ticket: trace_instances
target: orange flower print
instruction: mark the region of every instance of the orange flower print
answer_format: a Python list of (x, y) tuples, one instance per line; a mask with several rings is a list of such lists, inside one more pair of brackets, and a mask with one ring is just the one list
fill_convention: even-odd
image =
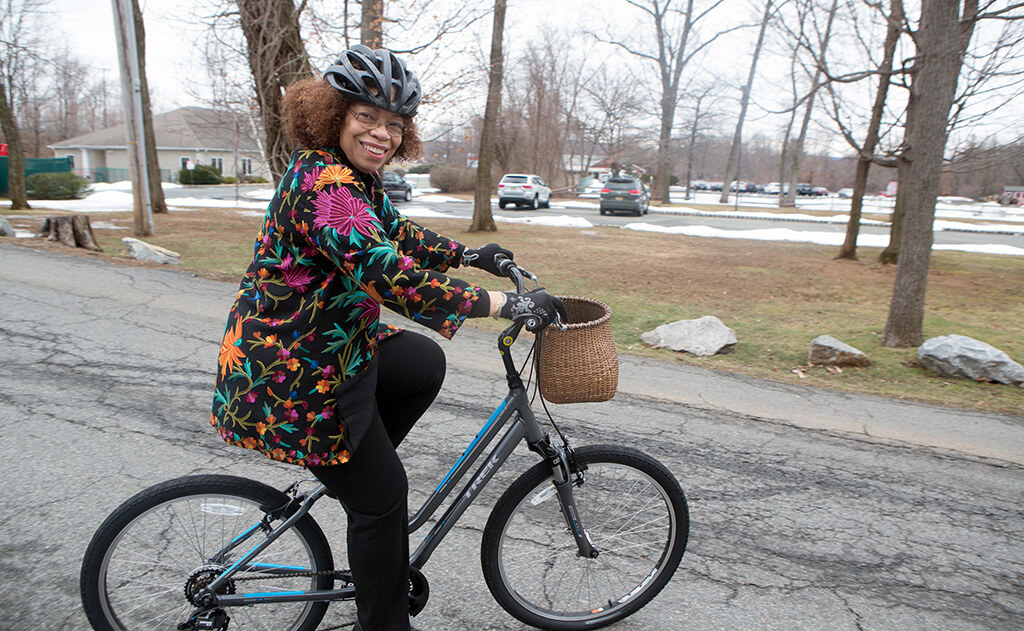
[(286, 366), (288, 370), (293, 371), (297, 370), (300, 365), (299, 360), (295, 358), (290, 358), (287, 362)]
[(277, 338), (276, 334), (271, 334), (264, 339), (263, 346), (265, 348), (272, 346), (277, 342)]
[(327, 166), (321, 171), (314, 184), (313, 189), (318, 191), (327, 185), (354, 184), (355, 180), (353, 173), (350, 168), (337, 164)]
[(262, 435), (266, 432), (267, 427), (265, 423), (261, 422), (257, 422), (256, 425), (256, 429), (259, 434)]
[(241, 319), (237, 319), (234, 327), (227, 330), (221, 344), (218, 361), (221, 371), (221, 377), (225, 376), (240, 364), (245, 355), (240, 347), (241, 343), (242, 324)]

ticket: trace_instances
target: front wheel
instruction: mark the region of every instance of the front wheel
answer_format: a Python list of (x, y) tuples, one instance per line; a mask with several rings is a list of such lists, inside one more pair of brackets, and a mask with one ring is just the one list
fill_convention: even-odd
[(514, 482), (499, 499), (484, 530), (481, 557), (484, 577), (493, 596), (508, 613), (530, 626), (563, 631), (599, 628), (623, 619), (646, 605), (669, 582), (685, 551), (689, 526), (688, 509), (684, 493), (671, 473), (655, 459), (631, 448), (604, 445), (579, 448), (574, 455), (583, 470), (583, 483), (575, 482), (573, 492), (582, 525), (599, 555), (596, 559), (580, 558), (576, 542), (567, 529), (553, 485), (550, 467), (546, 462), (534, 466)]
[[(80, 584), (85, 614), (96, 631), (174, 630), (197, 609), (190, 599), (243, 554), (265, 538), (262, 521), (268, 512), (287, 504), (288, 497), (276, 489), (251, 480), (231, 476), (205, 475), (173, 479), (145, 490), (125, 502), (102, 523), (88, 547), (83, 561)], [(291, 592), (333, 587), (333, 562), (329, 546), (319, 526), (307, 514), (217, 592), (227, 593)], [(265, 603), (226, 609), (232, 631), (271, 629), (278, 631), (314, 631), (325, 613), (327, 602)], [(276, 527), (280, 518), (269, 523)]]

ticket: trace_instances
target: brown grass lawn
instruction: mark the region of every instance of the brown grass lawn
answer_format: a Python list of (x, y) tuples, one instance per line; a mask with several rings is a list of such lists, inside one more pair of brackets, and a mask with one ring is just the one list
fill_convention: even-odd
[[(516, 260), (538, 275), (551, 292), (596, 298), (611, 305), (615, 338), (620, 351), (782, 381), (968, 408), (1024, 415), (1024, 389), (1010, 386), (940, 378), (916, 365), (916, 349), (881, 348), (878, 340), (885, 323), (896, 267), (876, 265), (877, 249), (862, 248), (860, 261), (833, 261), (836, 248), (801, 244), (689, 237), (606, 228), (577, 229), (501, 224), (496, 234), (468, 234), (468, 221), (427, 219), (419, 222), (472, 246), (496, 240), (516, 252)], [(938, 251), (933, 254), (928, 290), (925, 337), (959, 333), (990, 343), (1024, 364), (1024, 258)], [(246, 266), (260, 219), (229, 210), (178, 211), (156, 217), (156, 235), (145, 240), (181, 253), (181, 268), (206, 277), (235, 282)], [(739, 342), (734, 353), (705, 358), (648, 347), (639, 341), (640, 334), (660, 324), (714, 314), (736, 331)], [(90, 214), (91, 220), (124, 228), (93, 230), (105, 253), (94, 254), (32, 239), (18, 239), (17, 244), (93, 257), (122, 264), (140, 264), (123, 256), (120, 239), (131, 234), (131, 217), (128, 213)], [(811, 339), (826, 333), (862, 350), (874, 361), (870, 367), (836, 372), (806, 366)], [(55, 211), (16, 212), (12, 223), (18, 228), (35, 229)], [(456, 275), (494, 289), (505, 290), (505, 282), (475, 270), (456, 270)], [(492, 328), (494, 323), (479, 321), (474, 324)]]

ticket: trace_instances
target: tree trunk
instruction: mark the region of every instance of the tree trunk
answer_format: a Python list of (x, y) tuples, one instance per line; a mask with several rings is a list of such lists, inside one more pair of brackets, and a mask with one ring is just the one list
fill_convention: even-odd
[(946, 0), (922, 0), (920, 26), (916, 37), (917, 53), (912, 72), (912, 106), (915, 110), (912, 125), (909, 131), (909, 145), (904, 153), (908, 163), (908, 180), (898, 185), (907, 193), (907, 206), (900, 243), (899, 261), (888, 318), (881, 343), (888, 347), (917, 346), (923, 342), (923, 317), (932, 242), (935, 202), (938, 194), (950, 109), (954, 100), (958, 77), (977, 13), (977, 0), (966, 0), (963, 22), (959, 15), (959, 3)]
[(676, 102), (674, 95), (665, 94), (662, 99), (662, 110), (657, 155), (654, 198), (660, 200), (665, 204), (670, 204), (671, 170), (669, 156), (669, 149), (671, 141), (671, 131), (674, 121), (674, 113)]
[(879, 67), (879, 81), (872, 109), (871, 117), (863, 146), (859, 154), (851, 200), (851, 209), (844, 242), (836, 258), (856, 260), (856, 242), (858, 237), (863, 204), (863, 197), (866, 191), (867, 178), (871, 164), (871, 157), (878, 143), (880, 126), (889, 87), (891, 83), (891, 74), (896, 45), (900, 36), (904, 17), (902, 0), (890, 0), (890, 12), (887, 17), (888, 23), (882, 61)]
[(501, 86), (503, 78), (503, 48), (502, 43), (507, 0), (495, 0), (490, 59), (488, 93), (479, 150), (474, 201), (474, 212), (470, 232), (482, 231), (493, 232), (497, 230), (492, 214), (490, 201), (491, 195), (491, 173), (495, 150), (497, 117), (501, 106)]
[(87, 215), (68, 215), (62, 216), (45, 218), (43, 226), (37, 236), (44, 237), (49, 241), (57, 241), (70, 247), (77, 247), (97, 251), (103, 251), (96, 242)]
[(144, 135), (144, 148), (146, 155), (151, 208), (153, 213), (168, 213), (163, 191), (158, 158), (145, 65), (145, 43), (144, 22), (138, 0), (132, 0), (132, 7), (135, 23), (135, 31), (138, 56), (139, 77), (141, 86), (142, 116)]
[(0, 79), (0, 125), (8, 145), (8, 184), (12, 210), (29, 209), (25, 179), (25, 163), (20, 134), (10, 103), (6, 85)]
[(377, 49), (383, 47), (383, 34), (384, 0), (362, 0), (361, 28), (360, 29), (360, 43), (372, 49)]
[(902, 186), (903, 182), (909, 181), (909, 163), (901, 155), (897, 162), (897, 180), (898, 186), (891, 218), (889, 243), (879, 255), (879, 263), (886, 264), (897, 264), (898, 260), (900, 242), (902, 237), (903, 227), (907, 206), (907, 187)]
[(752, 86), (766, 30), (771, 12), (772, 0), (767, 0), (759, 32), (748, 75), (747, 81), (742, 93), (741, 108), (731, 145), (721, 194), (719, 202), (723, 204), (727, 203), (732, 180), (737, 176), (740, 151), (742, 143), (742, 130), (748, 106)]
[(237, 0), (241, 26), (246, 39), (248, 61), (252, 75), (264, 133), (264, 151), (275, 185), (279, 182), (287, 166), (291, 148), (284, 134), (281, 107), (284, 90), (297, 81), (312, 76), (312, 70), (301, 36), (298, 18), (292, 0)]

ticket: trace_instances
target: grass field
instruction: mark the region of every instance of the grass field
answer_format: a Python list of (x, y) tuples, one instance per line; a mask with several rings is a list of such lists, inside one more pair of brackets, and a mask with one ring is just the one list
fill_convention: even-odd
[[(691, 237), (603, 228), (578, 229), (501, 224), (495, 234), (467, 233), (468, 220), (426, 219), (419, 222), (472, 246), (496, 240), (515, 252), (517, 261), (538, 275), (551, 292), (601, 299), (612, 307), (614, 337), (621, 352), (794, 383), (974, 409), (1024, 415), (1024, 388), (941, 378), (917, 366), (916, 349), (886, 349), (878, 343), (884, 327), (896, 268), (876, 264), (877, 249), (862, 248), (860, 261), (833, 261), (837, 248), (815, 245)], [(956, 333), (985, 341), (1024, 364), (1024, 258), (939, 251), (933, 253), (924, 326), (925, 338)], [(230, 210), (178, 211), (156, 217), (157, 234), (146, 241), (181, 253), (181, 269), (234, 283), (247, 265), (260, 219)], [(661, 324), (705, 315), (715, 315), (735, 331), (739, 341), (733, 353), (704, 358), (645, 346), (639, 336)], [(811, 340), (822, 334), (829, 334), (865, 352), (873, 362), (869, 367), (838, 372), (806, 366)], [(125, 213), (90, 213), (92, 223), (120, 228), (94, 228), (104, 254), (74, 253), (129, 264), (139, 264), (122, 256), (120, 239), (131, 234), (131, 216)], [(455, 275), (496, 290), (507, 289), (505, 282), (475, 270), (455, 270)], [(31, 239), (18, 239), (18, 244), (70, 252), (68, 248)], [(18, 212), (18, 216), (53, 216), (53, 211)], [(472, 321), (474, 325), (492, 329), (496, 322)], [(32, 221), (21, 219), (11, 222), (29, 229)]]

